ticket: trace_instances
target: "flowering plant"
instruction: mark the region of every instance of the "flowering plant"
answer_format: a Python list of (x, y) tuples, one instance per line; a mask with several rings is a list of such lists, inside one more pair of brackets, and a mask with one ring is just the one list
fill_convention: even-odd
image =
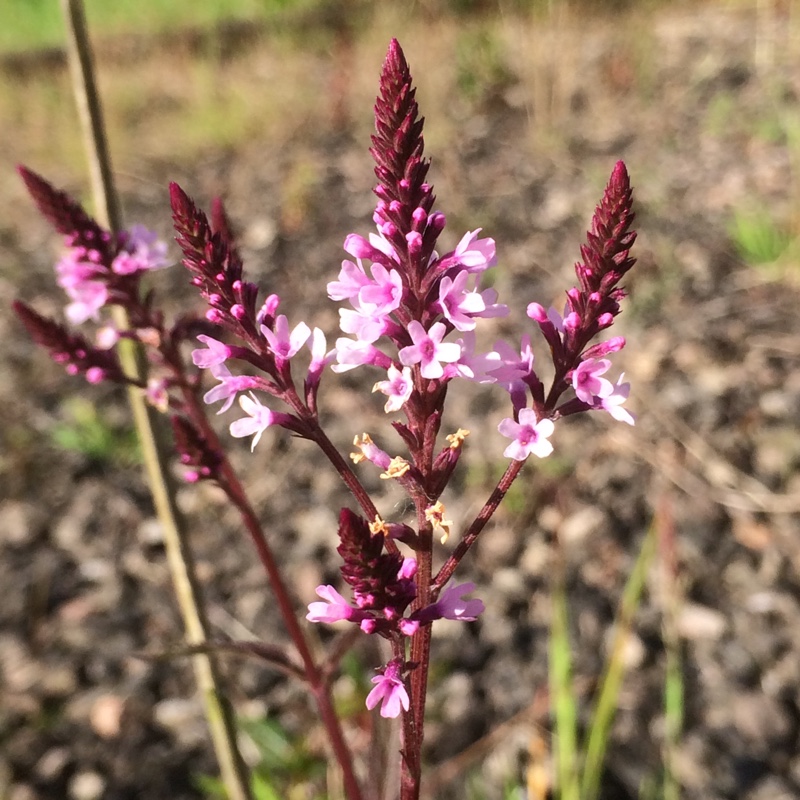
[[(246, 279), (235, 238), (221, 203), (215, 200), (209, 217), (174, 183), (170, 188), (174, 223), (183, 263), (208, 308), (202, 318), (187, 315), (168, 325), (152, 293), (141, 294), (141, 277), (167, 265), (166, 247), (140, 225), (118, 233), (104, 230), (74, 201), (28, 169), (19, 170), (35, 202), (65, 240), (67, 250), (55, 271), (70, 300), (65, 312), (70, 323), (101, 322), (108, 305), (124, 306), (130, 324), (124, 330), (102, 323), (93, 341), (17, 301), (14, 307), (33, 338), (72, 374), (83, 374), (89, 382), (110, 381), (138, 386), (152, 405), (170, 416), (185, 480), (217, 482), (240, 512), (266, 570), (302, 665), (293, 670), (308, 682), (342, 770), (348, 797), (362, 798), (362, 788), (328, 692), (332, 668), (312, 656), (290, 594), (243, 487), (209, 419), (207, 407), (220, 403), (219, 414), (239, 405), (244, 415), (229, 424), (230, 435), (257, 444), (269, 427), (281, 427), (319, 447), (351, 491), (359, 510), (341, 509), (338, 531), (342, 578), (351, 590), (349, 599), (331, 584), (317, 587), (318, 601), (309, 603), (306, 619), (317, 624), (347, 621), (390, 642), (391, 658), (380, 668), (365, 704), (385, 717), (401, 717), (401, 798), (418, 798), (432, 624), (441, 619), (474, 621), (485, 608), (472, 583), (451, 583), (454, 572), (485, 527), (528, 458), (551, 455), (556, 422), (575, 413), (595, 410), (632, 425), (635, 420), (624, 406), (630, 388), (622, 376), (609, 381), (610, 356), (625, 345), (623, 337), (596, 338), (612, 326), (625, 293), (619, 282), (633, 265), (632, 196), (625, 165), (616, 163), (576, 265), (577, 285), (567, 291), (563, 312), (531, 302), (526, 311), (547, 342), (554, 375), (548, 388), (538, 375), (529, 333), (516, 345), (501, 341), (482, 352), (477, 336), (482, 320), (510, 313), (483, 277), (497, 263), (495, 241), (469, 230), (453, 250), (440, 255), (436, 248), (447, 219), (435, 206), (410, 70), (398, 42), (392, 40), (382, 70), (371, 151), (377, 179), (373, 234), (346, 236), (341, 271), (326, 287), (331, 300), (348, 304), (340, 310), (341, 336), (330, 350), (324, 332), (281, 314), (278, 294), (259, 298), (259, 287)], [(495, 385), (509, 394), (511, 411), (497, 426), (506, 439), (507, 469), (473, 521), (459, 532), (448, 518), (441, 497), (462, 454), (469, 431), (459, 428), (440, 439), (443, 411), (451, 383), (463, 380)], [(327, 436), (320, 421), (318, 393), (328, 366), (335, 373), (368, 366), (376, 373), (373, 391), (386, 396), (384, 408), (405, 447), (403, 455), (390, 455), (367, 433), (356, 433), (349, 462)], [(398, 481), (414, 505), (413, 521), (383, 517), (353, 468), (367, 462), (381, 470), (382, 479)], [(148, 380), (130, 377), (118, 361), (115, 345), (126, 338), (148, 349)], [(436, 569), (433, 558), (434, 537), (445, 543), (452, 537), (456, 542), (448, 558)], [(206, 372), (217, 382), (206, 387)]]

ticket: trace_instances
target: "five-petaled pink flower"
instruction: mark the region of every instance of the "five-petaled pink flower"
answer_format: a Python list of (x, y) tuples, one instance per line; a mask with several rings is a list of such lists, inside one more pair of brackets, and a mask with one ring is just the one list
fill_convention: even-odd
[(626, 423), (633, 426), (635, 423), (635, 417), (621, 406), (629, 397), (630, 387), (630, 383), (623, 383), (624, 373), (622, 373), (619, 378), (616, 384), (613, 385), (611, 393), (601, 399), (600, 407), (605, 410), (615, 419)]
[(437, 321), (427, 333), (420, 322), (413, 320), (408, 324), (408, 332), (415, 344), (402, 348), (399, 352), (399, 359), (403, 365), (408, 366), (421, 363), (421, 376), (427, 379), (437, 379), (442, 377), (444, 370), (440, 362), (451, 363), (459, 360), (461, 353), (461, 347), (456, 343), (441, 343), (447, 329), (443, 323)]
[(376, 382), (373, 387), (373, 392), (378, 391), (389, 397), (383, 409), (387, 413), (396, 412), (404, 405), (411, 395), (413, 388), (413, 382), (410, 367), (405, 367), (400, 370), (392, 364), (388, 370), (388, 380)]
[(409, 697), (402, 678), (402, 665), (398, 660), (392, 660), (385, 668), (383, 674), (375, 677), (370, 681), (376, 685), (366, 697), (366, 705), (369, 710), (373, 708), (382, 701), (381, 716), (385, 718), (395, 718), (400, 715), (401, 708), (408, 711), (410, 706)]
[(548, 441), (554, 430), (554, 423), (548, 418), (537, 420), (534, 409), (524, 408), (519, 411), (519, 423), (510, 418), (503, 419), (498, 427), (499, 433), (513, 440), (504, 452), (504, 456), (519, 461), (524, 461), (531, 453), (542, 459), (551, 454), (554, 446)]
[(238, 392), (254, 388), (258, 388), (261, 384), (259, 379), (245, 375), (233, 375), (224, 363), (217, 363), (210, 367), (211, 373), (220, 383), (205, 393), (203, 399), (206, 404), (212, 404), (221, 400), (226, 400), (217, 413), (222, 414), (232, 406)]
[(222, 342), (208, 335), (202, 334), (197, 336), (198, 340), (206, 345), (206, 349), (200, 348), (193, 350), (191, 355), (193, 363), (198, 367), (203, 369), (224, 363), (230, 355), (230, 348)]
[(607, 359), (599, 359), (588, 358), (580, 363), (573, 373), (572, 379), (573, 387), (578, 398), (589, 405), (593, 404), (595, 398), (607, 398), (615, 389), (609, 380), (598, 376), (605, 374), (611, 366), (611, 362)]
[(261, 330), (277, 360), (282, 361), (292, 358), (302, 347), (311, 335), (311, 329), (302, 321), (290, 332), (288, 321), (285, 315), (279, 315), (275, 321), (274, 331), (269, 329), (266, 325), (261, 325)]
[(251, 447), (251, 452), (255, 448), (263, 433), (275, 420), (275, 413), (270, 409), (262, 405), (252, 393), (248, 396), (239, 397), (239, 404), (249, 416), (235, 421), (230, 426), (230, 434), (236, 438), (243, 438), (255, 434)]

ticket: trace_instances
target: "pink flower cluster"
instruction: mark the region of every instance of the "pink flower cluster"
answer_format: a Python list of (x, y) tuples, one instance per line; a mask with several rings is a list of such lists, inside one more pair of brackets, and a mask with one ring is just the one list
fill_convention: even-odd
[[(404, 617), (398, 619), (394, 617), (394, 610), (383, 609), (381, 614), (364, 609), (365, 603), (364, 597), (356, 594), (355, 605), (351, 605), (332, 585), (317, 586), (316, 593), (325, 602), (315, 602), (308, 605), (309, 611), (306, 618), (313, 622), (333, 623), (344, 620), (358, 624), (365, 633), (375, 633), (390, 618), (393, 626), (406, 636), (411, 636), (424, 624), (428, 624), (438, 619), (448, 619), (460, 621), (475, 621), (485, 607), (480, 599), (465, 600), (464, 596), (475, 590), (475, 583), (458, 584), (445, 589), (437, 601)], [(404, 562), (397, 577), (408, 580), (416, 571), (416, 559), (408, 558)]]
[[(613, 324), (625, 292), (620, 283), (633, 264), (632, 193), (623, 162), (616, 164), (575, 265), (577, 285), (567, 290), (563, 314), (532, 301), (526, 308), (549, 348), (548, 371), (554, 376), (547, 389), (537, 373), (531, 335), (525, 332), (517, 345), (498, 340), (485, 353), (477, 347), (482, 320), (506, 316), (510, 310), (487, 285), (486, 272), (497, 264), (496, 242), (476, 229), (465, 233), (455, 247), (442, 255), (435, 249), (446, 224), (445, 214), (435, 209), (417, 104), (408, 66), (397, 41), (392, 41), (383, 69), (371, 150), (376, 166), (375, 233), (345, 237), (345, 258), (336, 280), (327, 284), (328, 298), (348, 305), (339, 310), (341, 336), (330, 351), (323, 331), (280, 314), (277, 293), (259, 302), (259, 286), (245, 279), (242, 261), (222, 206), (216, 202), (209, 217), (174, 183), (170, 188), (174, 224), (186, 269), (207, 305), (204, 319), (183, 317), (169, 329), (148, 295), (140, 299), (138, 281), (144, 273), (167, 266), (166, 246), (141, 225), (115, 236), (101, 229), (76, 203), (31, 172), (21, 173), (40, 208), (66, 238), (68, 250), (56, 267), (58, 281), (71, 300), (65, 311), (72, 324), (98, 319), (101, 308), (112, 302), (127, 308), (131, 331), (101, 331), (96, 347), (20, 303), (16, 309), (27, 328), (68, 369), (93, 381), (107, 379), (130, 383), (117, 362), (113, 344), (123, 335), (149, 345), (154, 370), (147, 385), (137, 383), (155, 407), (171, 411), (176, 443), (189, 480), (216, 480), (240, 509), (246, 503), (199, 400), (205, 369), (217, 382), (202, 395), (205, 404), (221, 403), (220, 414), (237, 402), (244, 415), (229, 424), (232, 437), (250, 438), (252, 450), (269, 427), (279, 426), (317, 445), (350, 488), (364, 515), (341, 509), (339, 531), (342, 579), (352, 588), (352, 603), (328, 583), (315, 589), (321, 600), (307, 606), (311, 622), (350, 622), (391, 642), (392, 658), (374, 680), (366, 705), (394, 718), (414, 705), (415, 724), (422, 726), (422, 706), (409, 700), (424, 698), (425, 672), (407, 652), (418, 653), (432, 623), (441, 619), (474, 621), (485, 608), (480, 599), (465, 599), (476, 587), (471, 583), (449, 585), (453, 571), (489, 520), (526, 459), (549, 457), (556, 423), (565, 416), (596, 409), (632, 426), (634, 418), (624, 407), (631, 387), (623, 379), (609, 380), (610, 356), (626, 345), (622, 336), (597, 341)], [(453, 526), (440, 499), (454, 471), (469, 431), (460, 428), (441, 442), (441, 427), (449, 383), (456, 378), (497, 386), (509, 394), (511, 411), (497, 429), (509, 441), (503, 455), (511, 461), (503, 478), (437, 574), (433, 573), (435, 537), (445, 544)], [(379, 371), (372, 390), (385, 396), (385, 412), (405, 416), (392, 424), (405, 446), (404, 456), (391, 456), (364, 433), (354, 439), (353, 463), (367, 460), (383, 471), (380, 478), (397, 480), (415, 507), (417, 530), (401, 522), (384, 522), (359, 478), (323, 430), (316, 399), (326, 367), (339, 374), (366, 365)], [(195, 370), (187, 369), (184, 343), (201, 342), (190, 354)], [(281, 405), (278, 411), (261, 402), (264, 394)]]
[[(320, 585), (315, 591), (323, 601), (309, 604), (307, 618), (311, 622), (335, 623), (344, 620), (358, 624), (365, 633), (373, 633), (380, 628), (385, 631), (387, 623), (407, 637), (415, 634), (421, 626), (439, 619), (448, 619), (466, 622), (475, 621), (485, 608), (484, 603), (479, 599), (465, 599), (465, 595), (474, 591), (476, 584), (470, 582), (452, 586), (444, 590), (436, 602), (399, 619), (392, 618), (394, 609), (386, 608), (381, 616), (360, 607), (368, 604), (369, 599), (356, 594), (356, 602), (352, 606), (332, 585)], [(386, 666), (380, 675), (372, 679), (375, 686), (366, 698), (367, 708), (371, 709), (381, 702), (381, 715), (386, 718), (393, 718), (409, 708), (409, 698), (403, 678), (404, 660), (395, 657)], [(412, 557), (405, 559), (397, 578), (410, 581), (416, 571), (416, 562)]]
[(57, 281), (72, 301), (66, 308), (66, 316), (72, 324), (80, 324), (90, 319), (97, 320), (101, 308), (114, 300), (115, 276), (134, 276), (147, 271), (163, 268), (169, 265), (166, 244), (158, 239), (157, 234), (141, 225), (133, 225), (130, 230), (120, 234), (120, 248), (109, 264), (106, 252), (111, 237), (106, 233), (102, 249), (75, 242), (71, 236), (66, 237), (68, 250), (56, 265)]
[[(491, 287), (480, 291), (478, 276), (496, 264), (494, 239), (478, 239), (479, 230), (465, 234), (455, 250), (440, 258), (434, 250), (425, 269), (431, 286), (426, 287), (428, 306), (415, 312), (416, 302), (402, 260), (384, 233), (393, 231), (393, 223), (382, 216), (385, 201), (379, 201), (375, 216), (379, 231), (367, 239), (353, 233), (345, 239), (345, 251), (355, 259), (343, 261), (338, 280), (328, 284), (328, 296), (335, 301), (348, 300), (353, 308), (340, 310), (340, 326), (343, 332), (354, 335), (356, 339), (337, 339), (335, 372), (343, 372), (365, 364), (381, 367), (389, 372), (388, 380), (376, 383), (376, 389), (387, 396), (387, 411), (398, 411), (409, 398), (411, 383), (411, 367), (418, 365), (421, 377), (427, 380), (448, 379), (456, 375), (474, 377), (470, 347), (462, 340), (445, 342), (443, 338), (452, 331), (474, 331), (479, 318), (507, 315), (508, 307), (496, 304), (497, 294)], [(433, 241), (445, 226), (445, 216), (439, 211), (430, 215), (419, 206), (411, 215), (416, 229), (407, 235), (409, 250), (421, 246), (425, 236)], [(383, 335), (397, 345), (396, 361), (373, 345)], [(371, 262), (369, 278), (364, 262)], [(404, 380), (396, 381), (402, 373)]]

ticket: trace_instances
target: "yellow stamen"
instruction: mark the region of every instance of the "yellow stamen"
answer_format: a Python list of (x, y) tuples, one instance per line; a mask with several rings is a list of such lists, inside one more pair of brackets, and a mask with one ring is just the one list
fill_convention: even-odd
[(466, 437), (470, 434), (470, 430), (460, 428), (453, 434), (446, 436), (446, 440), (450, 443), (450, 449), (458, 449), (463, 443)]
[(386, 471), (380, 475), (380, 478), (385, 480), (399, 478), (406, 474), (410, 468), (409, 462), (399, 456), (392, 459)]
[(368, 524), (371, 534), (381, 533), (385, 536), (389, 536), (389, 530), (385, 521), (381, 518), (379, 514), (376, 514), (374, 521)]
[[(372, 445), (373, 441), (367, 432), (361, 436), (355, 435), (353, 442), (353, 446), (360, 448), (364, 446)], [(350, 457), (356, 465), (367, 459), (366, 457), (363, 452), (354, 452), (350, 453)]]
[(444, 520), (445, 508), (442, 501), (438, 500), (435, 504), (426, 508), (425, 513), (426, 520), (432, 523), (435, 529), (441, 531), (441, 536), (440, 540), (442, 544), (446, 543), (449, 537), (454, 521), (445, 519)]

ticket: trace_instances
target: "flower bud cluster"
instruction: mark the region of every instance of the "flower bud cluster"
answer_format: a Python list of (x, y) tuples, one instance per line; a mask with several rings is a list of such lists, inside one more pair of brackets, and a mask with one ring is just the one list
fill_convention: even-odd
[(437, 601), (408, 614), (406, 612), (417, 596), (416, 583), (417, 561), (412, 557), (404, 557), (397, 551), (385, 552), (385, 536), (403, 536), (405, 526), (390, 527), (379, 518), (372, 523), (348, 509), (341, 509), (339, 531), (340, 544), (337, 550), (343, 561), (340, 573), (353, 590), (353, 602), (349, 603), (332, 585), (318, 586), (316, 592), (323, 602), (310, 603), (307, 617), (310, 621), (331, 623), (345, 620), (359, 625), (365, 633), (375, 633), (390, 639), (400, 636), (412, 636), (422, 626), (443, 618), (473, 622), (484, 609), (482, 600), (464, 600), (463, 596), (474, 590), (474, 584), (470, 583), (452, 586), (445, 590)]

